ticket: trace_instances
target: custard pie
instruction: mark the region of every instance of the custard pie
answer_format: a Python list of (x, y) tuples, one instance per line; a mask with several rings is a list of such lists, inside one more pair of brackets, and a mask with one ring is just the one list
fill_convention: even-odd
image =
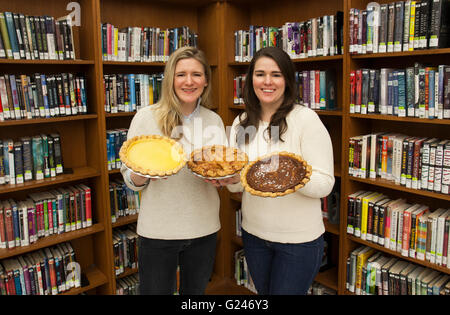
[(292, 153), (283, 151), (274, 153), (261, 157), (247, 165), (241, 173), (241, 181), (246, 191), (254, 195), (265, 197), (277, 197), (286, 195), (294, 192), (305, 185), (310, 180), (311, 172), (311, 166), (306, 163), (300, 156)]
[(211, 145), (202, 147), (191, 152), (190, 160), (186, 163), (191, 171), (198, 175), (209, 178), (218, 178), (225, 177), (236, 174), (238, 172), (247, 164), (248, 160), (247, 154), (239, 149), (228, 147), (221, 145)]
[(186, 155), (181, 145), (174, 140), (167, 137), (156, 135), (143, 135), (141, 136), (136, 136), (124, 142), (119, 153), (121, 159), (124, 164), (133, 171), (143, 175), (162, 177), (173, 175), (177, 173), (186, 163)]

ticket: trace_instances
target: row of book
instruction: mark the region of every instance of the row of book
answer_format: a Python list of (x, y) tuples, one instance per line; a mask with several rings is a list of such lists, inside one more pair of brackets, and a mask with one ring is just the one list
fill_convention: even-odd
[(156, 74), (114, 74), (104, 75), (103, 82), (105, 94), (105, 112), (111, 113), (126, 112), (133, 112), (138, 110), (143, 107), (156, 103), (160, 99), (163, 77), (163, 73), (158, 73)]
[(21, 75), (8, 74), (0, 75), (0, 121), (14, 119), (46, 118), (71, 115), (83, 114), (87, 114), (87, 103), (86, 80), (83, 74), (62, 73), (60, 74), (42, 74), (36, 73), (32, 75), (20, 74)]
[[(295, 78), (298, 88), (297, 103), (313, 109), (327, 110), (331, 110), (335, 109), (337, 105), (336, 96), (336, 78), (334, 70), (308, 70), (306, 71), (295, 72)], [(234, 78), (233, 86), (234, 90), (233, 101), (234, 105), (244, 105), (243, 92), (246, 74), (242, 74)]]
[(127, 135), (128, 129), (121, 128), (119, 129), (107, 130), (106, 134), (107, 136), (106, 142), (107, 146), (108, 170), (119, 169), (121, 168), (122, 164), (120, 159), (119, 152), (121, 148), (123, 143), (127, 140)]
[(450, 95), (446, 92), (450, 87), (450, 66), (446, 65), (440, 65), (436, 67), (426, 66), (415, 63), (414, 67), (409, 67), (405, 69), (394, 69), (390, 68), (372, 69), (367, 68), (354, 70), (350, 71), (350, 113), (394, 115), (400, 117), (414, 117), (432, 119), (450, 119)]
[(407, 188), (427, 190), (448, 195), (450, 191), (450, 140), (443, 140), (435, 138), (417, 137), (412, 137), (396, 133), (385, 133), (382, 132), (352, 137), (349, 138), (349, 174), (356, 177), (365, 178), (375, 178), (380, 177), (384, 179), (392, 181), (398, 185), (406, 186)]
[(243, 249), (239, 249), (241, 250), (236, 251), (234, 255), (235, 267), (234, 277), (237, 285), (243, 286), (245, 287), (254, 293), (257, 293), (254, 283), (248, 269), (248, 266), (246, 260), (245, 254)]
[(329, 15), (308, 19), (307, 21), (295, 22), (286, 22), (280, 27), (250, 25), (248, 30), (238, 30), (234, 32), (235, 42), (235, 62), (249, 62), (258, 50), (265, 47), (278, 47), (283, 49), (293, 59), (305, 58), (319, 56), (330, 56), (343, 54), (343, 11), (338, 11), (333, 15)]
[(121, 217), (138, 214), (140, 209), (141, 193), (137, 191), (134, 191), (127, 187), (123, 180), (118, 178), (114, 180), (110, 181), (109, 188), (110, 195), (111, 213), (111, 218), (113, 224)]
[(51, 247), (44, 248), (33, 252), (0, 261), (0, 295), (55, 295), (81, 286), (81, 274), (79, 264), (77, 263), (75, 253), (72, 246), (69, 242), (64, 242)]
[(368, 246), (361, 246), (351, 251), (347, 261), (346, 268), (347, 266), (346, 289), (358, 295), (450, 295), (450, 275), (428, 268), (394, 257), (385, 256), (384, 254)]
[(415, 1), (407, 0), (381, 4), (370, 2), (366, 9), (361, 9), (351, 8), (349, 16), (349, 52), (353, 54), (379, 53), (409, 51), (421, 49), (431, 49), (436, 48), (449, 47), (450, 43), (450, 34), (448, 30), (450, 25), (450, 21), (446, 16), (450, 6), (449, 2), (445, 0), (429, 0)]
[(136, 233), (136, 223), (128, 225), (126, 228), (114, 229), (113, 232), (113, 244), (114, 266), (116, 276), (125, 272), (126, 269), (133, 269), (138, 267), (138, 257), (137, 253), (138, 247), (138, 236)]
[(116, 295), (138, 295), (140, 294), (139, 287), (139, 276), (138, 272), (133, 274), (116, 280)]
[(167, 62), (170, 54), (180, 47), (189, 46), (197, 47), (198, 41), (198, 35), (191, 29), (187, 26), (163, 29), (158, 27), (143, 27), (131, 26), (119, 28), (109, 23), (104, 23), (101, 25), (102, 47), (102, 55), (104, 61), (150, 62)]
[(17, 59), (43, 59), (60, 60), (75, 59), (75, 49), (73, 41), (72, 21), (70, 16), (55, 18), (51, 16), (29, 16), (21, 13), (5, 12), (0, 12), (0, 58)]
[(13, 248), (21, 246), (27, 246), (49, 235), (65, 233), (92, 226), (92, 217), (91, 188), (84, 184), (78, 184), (65, 187), (60, 187), (47, 191), (29, 194), (25, 200), (16, 200), (12, 199), (0, 200), (0, 248)]
[(296, 82), (298, 86), (298, 96), (297, 100), (299, 104), (303, 105), (312, 109), (325, 110), (333, 110), (337, 108), (336, 91), (336, 79), (335, 72), (331, 69), (326, 70), (312, 70), (297, 72), (295, 74)]
[(450, 268), (450, 262), (448, 258), (449, 246), (448, 237), (450, 226), (450, 209), (440, 208), (432, 211), (429, 206), (411, 202), (401, 198), (395, 199), (378, 192), (361, 190), (348, 196), (347, 228), (347, 233), (368, 241), (375, 243), (397, 252), (404, 256), (433, 263)]
[(6, 139), (0, 140), (0, 184), (20, 184), (32, 180), (39, 180), (63, 174), (64, 169), (63, 166), (61, 144), (61, 138), (59, 134), (55, 133), (49, 135), (45, 134), (36, 135), (31, 137), (22, 137), (18, 140)]

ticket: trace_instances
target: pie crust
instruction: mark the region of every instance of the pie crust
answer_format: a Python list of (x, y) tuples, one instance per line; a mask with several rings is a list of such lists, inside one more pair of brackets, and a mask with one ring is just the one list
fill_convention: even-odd
[[(277, 197), (286, 195), (294, 192), (305, 185), (310, 179), (312, 169), (301, 156), (285, 151), (265, 155), (250, 163), (245, 167), (241, 173), (241, 182), (246, 191), (254, 195), (264, 197)], [(278, 160), (271, 159), (278, 156)]]
[(164, 177), (176, 174), (186, 163), (186, 155), (181, 145), (174, 140), (167, 137), (156, 135), (144, 135), (131, 138), (124, 142), (120, 150), (119, 155), (122, 162), (133, 171), (145, 176), (149, 176)]
[(215, 178), (224, 177), (236, 174), (238, 172), (247, 164), (248, 160), (247, 154), (239, 149), (228, 147), (221, 145), (211, 145), (202, 147), (191, 152), (190, 159), (187, 164), (191, 171), (201, 176), (209, 178)]

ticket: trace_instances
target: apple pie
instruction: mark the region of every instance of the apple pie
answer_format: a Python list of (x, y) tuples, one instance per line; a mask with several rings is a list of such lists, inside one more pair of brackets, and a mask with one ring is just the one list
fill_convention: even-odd
[(200, 149), (197, 149), (191, 152), (190, 160), (186, 163), (191, 171), (201, 176), (209, 178), (217, 178), (229, 176), (237, 173), (247, 164), (248, 160), (247, 154), (239, 149), (227, 147), (222, 145), (213, 145), (211, 146), (205, 146)]
[(300, 156), (292, 153), (283, 151), (274, 153), (261, 157), (247, 165), (241, 173), (241, 181), (246, 191), (254, 195), (265, 197), (279, 197), (294, 192), (305, 185), (310, 180), (311, 172), (311, 166), (306, 163)]
[(186, 163), (186, 155), (181, 145), (174, 140), (167, 137), (156, 135), (143, 135), (141, 136), (136, 136), (124, 142), (119, 153), (121, 160), (125, 165), (133, 171), (143, 175), (159, 177), (164, 177), (176, 174)]

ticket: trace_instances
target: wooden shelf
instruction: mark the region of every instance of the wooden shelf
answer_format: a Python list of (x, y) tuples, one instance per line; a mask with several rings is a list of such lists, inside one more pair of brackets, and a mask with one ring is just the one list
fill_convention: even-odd
[(0, 64), (20, 64), (47, 65), (90, 65), (94, 64), (94, 60), (78, 60), (80, 59), (74, 60), (40, 60), (12, 59), (0, 59)]
[(27, 190), (53, 185), (62, 184), (78, 180), (90, 178), (100, 176), (100, 171), (95, 169), (91, 167), (79, 167), (73, 169), (73, 174), (64, 174), (56, 176), (57, 177), (46, 178), (42, 180), (37, 180), (27, 181), (22, 184), (13, 184), (0, 185), (0, 195), (16, 191)]
[(335, 116), (339, 117), (343, 115), (342, 111), (340, 110), (319, 110), (315, 109), (314, 111), (320, 116)]
[[(343, 114), (341, 110), (313, 110), (320, 116), (334, 116), (341, 117)], [(233, 109), (239, 110), (243, 110), (245, 109), (245, 105), (241, 105), (231, 104), (233, 105), (229, 105), (228, 108)]]
[(78, 115), (58, 117), (48, 118), (23, 119), (19, 120), (7, 120), (0, 122), (0, 127), (5, 126), (18, 126), (23, 125), (52, 123), (61, 122), (65, 122), (83, 120), (88, 120), (97, 119), (98, 115), (96, 114), (87, 114), (83, 115)]
[(116, 276), (116, 279), (119, 279), (124, 278), (131, 275), (136, 273), (138, 272), (138, 268), (125, 268), (124, 272)]
[(94, 224), (90, 227), (60, 234), (56, 234), (41, 238), (37, 240), (37, 242), (33, 243), (28, 246), (21, 246), (9, 249), (0, 249), (0, 255), (1, 259), (5, 259), (11, 257), (34, 251), (43, 248), (55, 245), (56, 244), (76, 239), (104, 231), (104, 226), (101, 222), (96, 224)]
[(125, 117), (132, 117), (137, 113), (135, 112), (121, 112), (117, 113), (105, 113), (105, 117), (108, 118)]
[(420, 123), (424, 124), (443, 125), (450, 125), (450, 119), (426, 119), (422, 118), (404, 117), (399, 117), (390, 115), (372, 114), (352, 114), (348, 115), (352, 118), (365, 119), (379, 120), (384, 121), (395, 121), (409, 123)]
[(77, 288), (73, 288), (70, 290), (62, 293), (59, 295), (77, 295), (83, 293), (101, 286), (107, 283), (108, 281), (107, 277), (101, 272), (99, 268), (93, 265), (82, 271), (86, 276), (90, 284), (84, 287)]
[(347, 238), (357, 243), (374, 248), (379, 251), (381, 251), (405, 260), (407, 260), (416, 264), (424, 266), (428, 268), (434, 269), (447, 274), (450, 274), (450, 269), (445, 266), (440, 266), (436, 264), (431, 263), (427, 261), (424, 261), (409, 257), (408, 257), (401, 255), (401, 253), (388, 249), (383, 246), (370, 242), (363, 240), (352, 235), (347, 235)]
[[(138, 62), (118, 61), (102, 61), (103, 66), (127, 66), (125, 67), (132, 66), (142, 66), (147, 67), (164, 68), (166, 64), (165, 62)], [(218, 64), (210, 64), (211, 69), (212, 68), (216, 68)]]
[(367, 178), (360, 178), (348, 176), (349, 180), (360, 182), (372, 185), (388, 188), (393, 190), (402, 191), (414, 194), (433, 198), (443, 200), (450, 201), (450, 195), (446, 195), (425, 190), (421, 190), (408, 188), (404, 186), (394, 184), (392, 181), (387, 180), (379, 178), (375, 179)]
[(163, 68), (165, 67), (165, 63), (163, 62), (136, 62), (118, 61), (104, 61), (101, 63), (105, 66), (123, 66), (127, 67), (140, 66), (150, 67)]
[(122, 226), (137, 222), (138, 214), (134, 214), (136, 215), (131, 215), (120, 217), (115, 221), (117, 222), (112, 223), (112, 228), (116, 228)]
[[(312, 57), (304, 58), (292, 59), (293, 63), (299, 63), (312, 62), (331, 61), (335, 61), (337, 60), (342, 61), (343, 59), (343, 55), (337, 55), (333, 56), (324, 56)], [(246, 66), (250, 65), (250, 62), (229, 62), (228, 65), (233, 67), (238, 66)]]
[(314, 281), (318, 282), (323, 285), (336, 291), (338, 291), (338, 269), (337, 267), (333, 267), (331, 268), (326, 270), (318, 273)]
[(354, 54), (350, 55), (352, 59), (361, 59), (384, 58), (395, 58), (409, 56), (418, 56), (416, 57), (431, 55), (441, 55), (450, 54), (450, 48), (442, 48), (440, 49), (428, 49), (411, 51), (403, 52), (378, 53), (372, 54), (360, 54), (356, 55)]

